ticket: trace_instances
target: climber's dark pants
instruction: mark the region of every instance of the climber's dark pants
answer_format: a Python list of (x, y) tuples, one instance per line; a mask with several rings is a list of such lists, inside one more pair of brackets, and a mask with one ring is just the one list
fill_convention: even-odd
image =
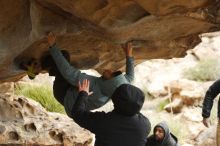
[(57, 77), (56, 75), (53, 87), (53, 90), (54, 96), (59, 103), (63, 105), (64, 105), (64, 98), (68, 89), (70, 88), (70, 85), (63, 77), (59, 76)]

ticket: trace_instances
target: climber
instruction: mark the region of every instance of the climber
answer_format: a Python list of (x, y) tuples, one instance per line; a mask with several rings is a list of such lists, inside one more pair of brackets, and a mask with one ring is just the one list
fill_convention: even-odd
[(49, 48), (50, 55), (42, 57), (42, 69), (48, 71), (50, 75), (55, 76), (55, 79), (53, 89), (54, 95), (57, 100), (65, 107), (66, 112), (70, 117), (72, 107), (73, 107), (75, 101), (78, 94), (78, 81), (81, 81), (85, 79), (89, 79), (91, 83), (90, 89), (95, 93), (89, 96), (87, 107), (90, 110), (98, 108), (102, 106), (108, 102), (112, 94), (115, 90), (118, 87), (122, 84), (128, 84), (133, 81), (134, 77), (134, 60), (132, 54), (132, 44), (128, 43), (124, 49), (126, 54), (126, 73), (124, 74), (120, 71), (114, 72), (110, 70), (105, 70), (101, 77), (97, 77), (93, 76), (83, 73), (78, 69), (70, 65), (70, 57), (67, 51), (61, 51), (57, 47), (56, 41), (56, 37), (53, 33), (49, 33), (47, 37)]
[(178, 146), (178, 141), (176, 137), (169, 131), (169, 128), (167, 124), (165, 123), (167, 122), (162, 122), (158, 124), (154, 127), (153, 133), (154, 134), (149, 137), (148, 136), (147, 142), (145, 146)]
[(89, 95), (92, 94), (89, 87), (90, 83), (88, 79), (82, 81), (82, 85), (79, 81), (79, 94), (74, 105), (72, 109), (71, 116), (77, 124), (81, 125), (80, 126), (89, 130), (95, 134), (95, 146), (145, 146), (148, 134), (150, 133), (151, 125), (149, 121), (145, 116), (140, 113), (140, 109), (142, 108), (145, 98), (144, 93), (138, 88), (132, 85), (128, 84), (123, 84), (118, 87), (113, 93), (111, 98), (113, 102), (114, 106), (113, 111), (107, 113), (103, 112), (91, 112), (86, 108), (89, 101)]

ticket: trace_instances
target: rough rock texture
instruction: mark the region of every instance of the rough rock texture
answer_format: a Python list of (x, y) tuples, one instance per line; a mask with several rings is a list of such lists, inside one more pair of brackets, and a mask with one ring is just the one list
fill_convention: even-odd
[(120, 48), (120, 44), (131, 40), (138, 48), (133, 51), (136, 59), (136, 63), (141, 63), (144, 59), (159, 58), (167, 58), (183, 56), (187, 50), (192, 48), (200, 42), (198, 35), (202, 33), (220, 30), (220, 0), (165, 0), (99, 0), (57, 0), (0, 0), (1, 9), (0, 14), (0, 56), (1, 60), (0, 65), (0, 81), (9, 80), (15, 80), (24, 75), (24, 72), (18, 68), (18, 64), (22, 61), (26, 61), (32, 58), (38, 59), (46, 52), (48, 48), (45, 37), (48, 31), (54, 31), (58, 36), (58, 43), (60, 47), (68, 50), (71, 54), (71, 61), (76, 67), (83, 68), (92, 68), (101, 72), (103, 67), (107, 68), (118, 69), (123, 67), (125, 61), (123, 52)]
[(180, 113), (184, 105), (183, 106), (183, 101), (179, 98), (177, 98), (175, 99), (170, 103), (168, 104), (163, 108), (168, 112), (175, 113)]
[(183, 79), (178, 79), (180, 80), (175, 80), (170, 82), (169, 84), (165, 86), (165, 88), (169, 94), (169, 95), (171, 102), (172, 103), (170, 103), (164, 107), (165, 110), (169, 112), (178, 113), (180, 113), (184, 105), (189, 106), (196, 106), (200, 105), (203, 98), (205, 94), (205, 91), (202, 84), (194, 81)]
[(1, 83), (0, 86), (0, 94), (9, 93), (15, 94), (14, 93), (14, 82), (4, 82), (6, 83)]
[(37, 145), (41, 146), (48, 145), (55, 145), (59, 146), (63, 145), (68, 146), (80, 146), (78, 145), (86, 146), (90, 146), (92, 142), (92, 137), (91, 133), (86, 130), (81, 128), (72, 121), (71, 119), (64, 115), (53, 113), (49, 113), (44, 110), (39, 104), (31, 100), (19, 96), (15, 96), (8, 94), (0, 94), (0, 144), (5, 144), (10, 145), (14, 144), (23, 145)]

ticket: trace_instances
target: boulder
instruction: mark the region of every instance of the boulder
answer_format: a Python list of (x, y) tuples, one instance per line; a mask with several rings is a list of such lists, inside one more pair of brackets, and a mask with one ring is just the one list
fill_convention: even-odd
[(6, 93), (10, 93), (13, 94), (14, 92), (14, 82), (4, 82), (6, 83), (1, 83), (0, 86), (0, 94)]
[(169, 84), (165, 86), (165, 90), (166, 89), (170, 92), (171, 96), (171, 98), (175, 99), (176, 98), (180, 98), (183, 102), (185, 105), (189, 106), (196, 105), (196, 106), (200, 104), (200, 102), (203, 98), (205, 94), (205, 91), (203, 87), (202, 83), (197, 82), (195, 81), (184, 79), (178, 79), (180, 80), (175, 80), (170, 82)]
[(180, 113), (182, 109), (183, 105), (183, 101), (179, 98), (177, 98), (175, 99), (170, 103), (168, 104), (163, 108), (168, 112), (177, 113)]
[(48, 50), (48, 46), (45, 37), (50, 30), (57, 34), (57, 43), (59, 47), (70, 52), (71, 58), (71, 63), (76, 67), (82, 69), (92, 68), (100, 72), (105, 68), (116, 69), (123, 69), (125, 62), (125, 56), (120, 45), (130, 41), (135, 45), (134, 54), (137, 64), (142, 62), (146, 59), (180, 57), (186, 55), (186, 50), (194, 48), (201, 40), (198, 34), (220, 30), (220, 12), (219, 8), (220, 2), (215, 0), (170, 0), (166, 1), (160, 0), (90, 0), (34, 0), (6, 0), (0, 0), (0, 4), (2, 7), (0, 11), (0, 56), (1, 60), (0, 65), (0, 81), (14, 81), (19, 79), (27, 73), (20, 67), (21, 63), (35, 59), (40, 63), (40, 59)]
[(9, 94), (0, 94), (0, 143), (10, 145), (16, 144), (25, 146), (26, 145), (38, 145), (42, 146), (47, 145), (54, 145), (76, 146), (80, 145), (87, 146), (91, 146), (92, 141), (93, 139), (91, 133), (75, 124), (73, 120), (64, 115), (56, 113), (50, 113), (46, 111), (42, 106), (34, 101), (29, 99), (27, 99), (21, 96), (17, 96)]
[(211, 126), (211, 127), (204, 130), (199, 133), (198, 138), (197, 136), (195, 140), (198, 142), (194, 145), (197, 146), (212, 146), (216, 145), (216, 125), (215, 125)]

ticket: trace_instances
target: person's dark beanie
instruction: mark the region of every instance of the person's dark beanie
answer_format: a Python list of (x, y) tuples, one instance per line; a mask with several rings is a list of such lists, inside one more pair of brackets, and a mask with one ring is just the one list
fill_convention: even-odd
[(114, 110), (119, 113), (123, 115), (131, 116), (134, 115), (140, 111), (143, 105), (145, 98), (144, 93), (138, 88), (132, 85), (128, 84), (123, 84), (117, 88), (114, 92), (111, 98), (113, 98), (112, 99), (114, 106)]

